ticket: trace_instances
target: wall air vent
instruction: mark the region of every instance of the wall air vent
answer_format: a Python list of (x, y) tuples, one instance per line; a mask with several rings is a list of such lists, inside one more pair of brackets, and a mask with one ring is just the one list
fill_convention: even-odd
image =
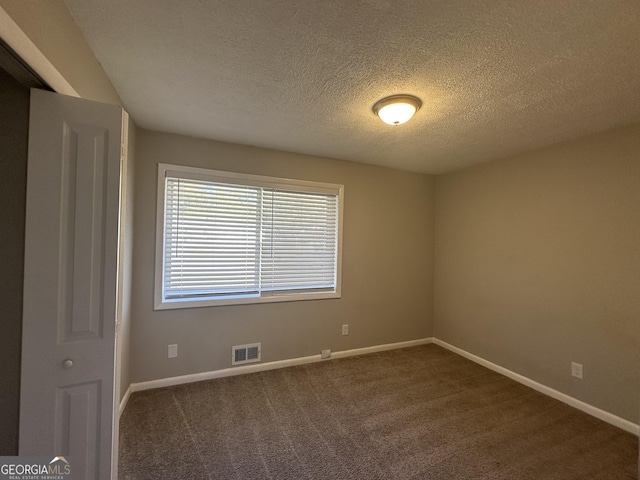
[(258, 362), (261, 360), (261, 343), (254, 343), (256, 344), (251, 344), (236, 346), (232, 346), (232, 365), (237, 365), (249, 363)]

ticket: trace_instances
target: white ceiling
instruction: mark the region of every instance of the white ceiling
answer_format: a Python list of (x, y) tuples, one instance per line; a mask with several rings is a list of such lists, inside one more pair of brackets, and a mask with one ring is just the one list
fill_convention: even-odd
[[(632, 0), (200, 0), (64, 0), (136, 123), (143, 128), (430, 173), (440, 173), (622, 125), (640, 122), (640, 1)], [(399, 128), (383, 124), (370, 109), (383, 96), (407, 92), (422, 98), (423, 106), (414, 119)]]

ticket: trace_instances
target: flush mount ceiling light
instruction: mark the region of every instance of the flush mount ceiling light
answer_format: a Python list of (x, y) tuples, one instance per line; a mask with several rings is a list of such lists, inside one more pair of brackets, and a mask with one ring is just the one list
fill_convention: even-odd
[(412, 118), (414, 114), (418, 111), (422, 104), (421, 100), (415, 96), (402, 94), (386, 97), (378, 101), (373, 107), (373, 111), (385, 123), (396, 126), (403, 124)]

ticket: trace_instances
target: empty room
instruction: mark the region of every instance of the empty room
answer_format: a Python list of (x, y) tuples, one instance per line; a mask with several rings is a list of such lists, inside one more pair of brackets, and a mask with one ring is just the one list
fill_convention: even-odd
[(3, 265), (0, 412), (0, 475), (41, 461), (81, 480), (318, 479), (637, 479), (640, 395), (640, 4), (637, 0), (583, 1), (339, 1), (0, 0), (0, 94), (2, 101), (1, 255)]

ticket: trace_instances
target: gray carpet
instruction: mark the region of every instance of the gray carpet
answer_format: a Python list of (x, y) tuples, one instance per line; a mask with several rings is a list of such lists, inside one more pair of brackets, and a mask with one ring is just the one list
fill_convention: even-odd
[(133, 394), (121, 420), (120, 480), (279, 479), (330, 479), (517, 479), (600, 479), (614, 480), (637, 479), (638, 438), (434, 345), (423, 346), (142, 392)]

